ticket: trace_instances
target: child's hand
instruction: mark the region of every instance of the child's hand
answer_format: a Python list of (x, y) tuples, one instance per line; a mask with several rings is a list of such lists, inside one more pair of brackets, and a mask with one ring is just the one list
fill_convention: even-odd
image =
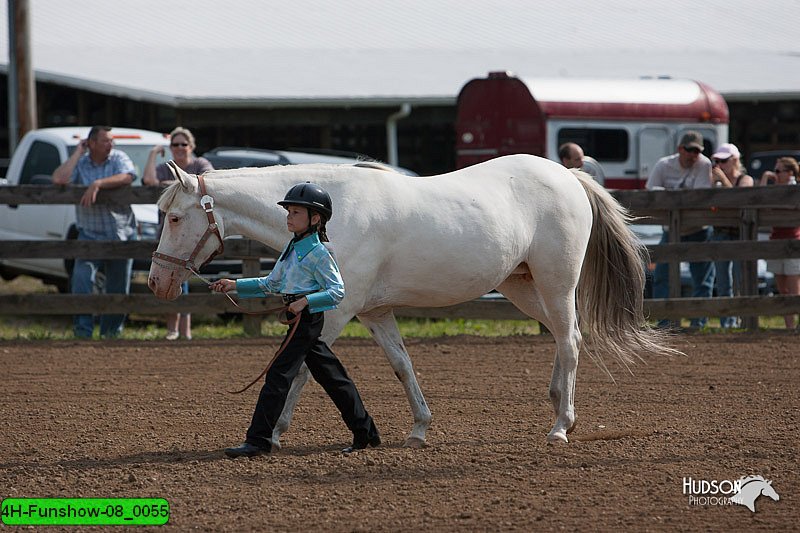
[(288, 306), (288, 310), (292, 313), (296, 315), (300, 314), (304, 308), (308, 305), (308, 301), (306, 297), (303, 297), (293, 302)]
[(236, 281), (229, 279), (220, 279), (213, 282), (209, 285), (210, 290), (217, 292), (221, 292), (226, 293), (236, 288)]

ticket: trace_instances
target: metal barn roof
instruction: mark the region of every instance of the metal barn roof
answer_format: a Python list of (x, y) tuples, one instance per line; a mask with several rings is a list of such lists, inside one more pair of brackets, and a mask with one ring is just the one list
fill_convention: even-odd
[[(194, 0), (139, 0), (135, 2), (90, 0), (30, 0), (33, 65), (38, 79), (109, 94), (184, 107), (379, 105), (407, 102), (417, 105), (452, 104), (464, 82), (492, 71), (509, 70), (523, 76), (570, 78), (602, 78), (660, 76), (695, 79), (711, 85), (729, 100), (748, 99), (800, 98), (800, 39), (796, 39), (795, 0), (781, 0), (759, 3), (748, 0), (677, 0), (659, 3), (619, 0), (612, 3), (593, 0), (409, 0), (377, 3), (372, 0), (296, 0), (289, 2)], [(8, 46), (7, 25), (0, 40), (0, 69), (7, 68)], [(6, 2), (1, 3), (2, 20), (8, 20)]]

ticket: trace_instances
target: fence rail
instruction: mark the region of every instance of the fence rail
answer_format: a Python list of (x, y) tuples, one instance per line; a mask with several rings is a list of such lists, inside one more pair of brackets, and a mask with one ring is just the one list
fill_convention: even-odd
[[(800, 257), (800, 241), (757, 241), (759, 227), (800, 225), (800, 186), (773, 186), (747, 189), (717, 189), (666, 191), (616, 191), (611, 193), (638, 218), (637, 223), (662, 224), (672, 229), (670, 243), (649, 247), (652, 261), (670, 263), (671, 294), (668, 300), (645, 300), (646, 311), (650, 317), (673, 319), (694, 316), (748, 316), (748, 327), (757, 327), (756, 316), (800, 312), (800, 296), (757, 296), (756, 259)], [(188, 294), (170, 302), (160, 301), (150, 294), (100, 295), (25, 294), (0, 296), (0, 314), (151, 313), (183, 312), (206, 313), (238, 312), (225, 296), (210, 294)], [(0, 241), (0, 256), (8, 258), (149, 258), (157, 245), (151, 241), (108, 242), (100, 241)], [(679, 262), (729, 260), (743, 261), (746, 294), (731, 298), (679, 298)], [(397, 316), (437, 318), (485, 318), (489, 319), (526, 318), (506, 300), (483, 298), (452, 307), (396, 309)], [(26, 186), (0, 187), (0, 203), (11, 204), (75, 204), (81, 199), (85, 186)], [(276, 251), (258, 242), (244, 239), (227, 239), (224, 258), (242, 260), (245, 276), (258, 272), (261, 258), (276, 258)], [(704, 243), (679, 243), (676, 238), (682, 228), (701, 225), (738, 226), (746, 240)], [(132, 187), (99, 192), (97, 202), (122, 205), (155, 203), (161, 191), (157, 188)], [(242, 303), (249, 310), (263, 310), (277, 305), (277, 299), (268, 298)], [(260, 318), (249, 317), (245, 325), (248, 333), (257, 334), (260, 330)]]

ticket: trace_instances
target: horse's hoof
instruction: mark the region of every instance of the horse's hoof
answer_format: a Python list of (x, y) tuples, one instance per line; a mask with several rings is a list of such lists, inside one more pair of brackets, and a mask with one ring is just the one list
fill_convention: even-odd
[(554, 445), (568, 443), (567, 432), (560, 430), (552, 430), (547, 436), (547, 443)]
[(282, 446), (281, 446), (280, 442), (271, 441), (271, 453), (276, 453), (280, 451)]
[(425, 440), (417, 437), (409, 437), (404, 441), (403, 447), (415, 449), (420, 449), (426, 446)]
[(577, 424), (577, 416), (576, 418), (572, 425), (567, 429), (566, 433), (569, 434), (573, 432)]

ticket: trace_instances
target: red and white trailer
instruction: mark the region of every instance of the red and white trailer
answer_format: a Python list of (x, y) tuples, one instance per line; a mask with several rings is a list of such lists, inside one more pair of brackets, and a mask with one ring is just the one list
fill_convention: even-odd
[(474, 79), (465, 84), (458, 97), (456, 125), (456, 165), (461, 168), (506, 154), (529, 153), (558, 161), (557, 149), (563, 142), (575, 142), (602, 165), (605, 187), (612, 189), (635, 189), (644, 187), (649, 171), (659, 158), (675, 152), (681, 135), (689, 129), (703, 133), (707, 156), (719, 145), (728, 141), (729, 109), (721, 95), (706, 84), (686, 79), (658, 78), (625, 79), (521, 78), (507, 72), (491, 72), (487, 77)]

